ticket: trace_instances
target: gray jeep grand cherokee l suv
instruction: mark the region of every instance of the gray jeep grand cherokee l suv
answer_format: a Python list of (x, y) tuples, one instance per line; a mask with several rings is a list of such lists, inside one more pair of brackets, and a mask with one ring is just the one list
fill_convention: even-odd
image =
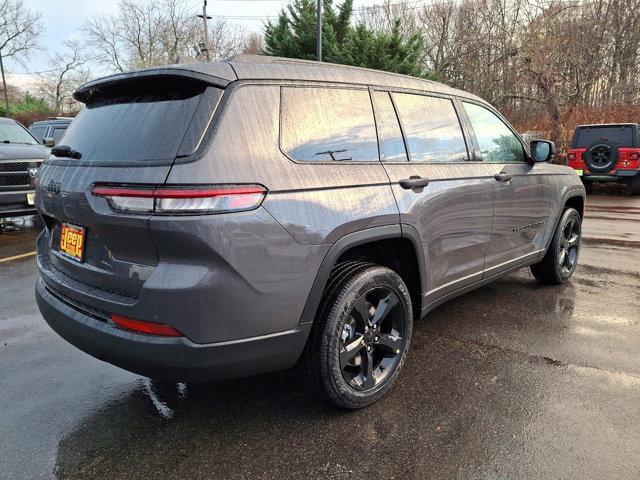
[(284, 369), (304, 360), (317, 387), (330, 401), (347, 408), (360, 408), (380, 398), (397, 379), (409, 347), (413, 322), (443, 302), (527, 265), (541, 282), (557, 284), (567, 281), (577, 265), (585, 189), (571, 168), (544, 163), (554, 154), (551, 142), (532, 142), (533, 153), (495, 109), (479, 98), (431, 81), (350, 67), (265, 57), (240, 56), (221, 63), (170, 66), (116, 75), (85, 84), (74, 96), (86, 104), (40, 171), (36, 202), (46, 226), (37, 242), (40, 277), (36, 286), (38, 306), (49, 325), (68, 341), (93, 356), (142, 375), (178, 381), (207, 381)]

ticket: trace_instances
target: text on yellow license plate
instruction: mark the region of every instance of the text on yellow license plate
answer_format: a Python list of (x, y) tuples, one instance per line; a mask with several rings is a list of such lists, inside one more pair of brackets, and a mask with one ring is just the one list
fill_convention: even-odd
[(82, 261), (83, 257), (84, 243), (85, 231), (84, 227), (77, 226), (65, 223), (63, 223), (61, 227), (60, 246), (60, 252), (78, 261)]

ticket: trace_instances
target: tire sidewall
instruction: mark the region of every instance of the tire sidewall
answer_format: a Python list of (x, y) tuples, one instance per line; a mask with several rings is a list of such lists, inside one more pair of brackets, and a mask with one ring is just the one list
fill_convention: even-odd
[[(329, 335), (327, 352), (322, 352), (327, 356), (325, 360), (329, 371), (326, 380), (330, 382), (333, 389), (350, 408), (358, 408), (374, 402), (384, 395), (391, 387), (399, 375), (405, 360), (409, 348), (412, 329), (412, 307), (410, 294), (402, 279), (393, 271), (383, 267), (373, 267), (357, 274), (355, 283), (350, 284), (347, 292), (343, 292), (337, 296), (331, 309), (325, 331)], [(339, 361), (340, 341), (342, 331), (354, 304), (365, 293), (377, 287), (385, 287), (394, 291), (400, 300), (400, 306), (404, 311), (404, 327), (402, 353), (394, 372), (372, 390), (364, 392), (355, 389), (349, 385), (343, 376)]]

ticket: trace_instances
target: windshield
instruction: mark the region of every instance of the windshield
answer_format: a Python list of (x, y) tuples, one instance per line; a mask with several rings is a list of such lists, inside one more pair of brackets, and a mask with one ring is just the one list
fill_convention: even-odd
[(80, 153), (83, 162), (110, 162), (171, 161), (175, 158), (193, 116), (207, 85), (188, 79), (172, 77), (158, 78), (124, 82), (120, 82), (94, 94), (88, 100), (84, 108), (67, 129), (61, 143)]
[(634, 128), (629, 125), (618, 125), (614, 126), (581, 127), (576, 137), (574, 148), (587, 148), (596, 143), (606, 143), (617, 146), (624, 146), (633, 147), (633, 140)]
[(4, 123), (0, 123), (0, 142), (5, 143), (34, 145), (38, 144), (37, 140), (23, 127), (16, 123)]

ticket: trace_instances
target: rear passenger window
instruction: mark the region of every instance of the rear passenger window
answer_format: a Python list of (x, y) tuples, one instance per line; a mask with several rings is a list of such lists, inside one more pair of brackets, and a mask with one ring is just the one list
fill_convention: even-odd
[(460, 123), (451, 100), (443, 98), (409, 94), (394, 93), (393, 98), (396, 105), (404, 133), (410, 160), (418, 162), (442, 163), (464, 161), (468, 159), (467, 150)]
[(295, 161), (313, 162), (326, 161), (379, 161), (378, 149), (371, 102), (368, 91), (329, 88), (301, 87), (283, 87), (281, 93), (281, 150)]
[(481, 155), (483, 161), (491, 163), (519, 163), (524, 161), (524, 151), (521, 143), (514, 133), (510, 130), (502, 120), (491, 111), (479, 105), (463, 102), (464, 107), (473, 128), (480, 147)]
[(376, 120), (380, 155), (380, 159), (387, 162), (408, 161), (405, 145), (395, 110), (388, 92), (373, 91), (372, 95)]

